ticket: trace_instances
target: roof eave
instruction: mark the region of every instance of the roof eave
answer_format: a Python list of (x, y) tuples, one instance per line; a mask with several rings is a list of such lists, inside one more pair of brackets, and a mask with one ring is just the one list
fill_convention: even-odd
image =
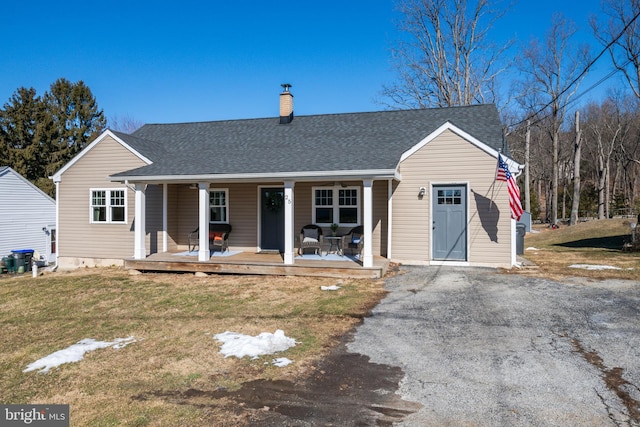
[(276, 181), (290, 180), (297, 181), (311, 181), (331, 179), (376, 179), (383, 180), (394, 179), (399, 180), (400, 176), (396, 169), (372, 169), (370, 170), (349, 170), (327, 171), (289, 172), (265, 173), (216, 174), (172, 175), (144, 175), (146, 176), (120, 174), (109, 176), (109, 180), (113, 182), (146, 183), (181, 183), (204, 182), (253, 182)]

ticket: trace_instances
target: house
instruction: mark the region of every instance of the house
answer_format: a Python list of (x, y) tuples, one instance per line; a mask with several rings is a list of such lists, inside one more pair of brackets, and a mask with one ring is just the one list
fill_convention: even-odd
[[(365, 269), (373, 267), (377, 259), (420, 265), (451, 264), (473, 266), (511, 267), (515, 262), (515, 221), (511, 220), (506, 183), (495, 180), (498, 152), (507, 153), (497, 110), (494, 104), (447, 108), (301, 116), (293, 115), (293, 94), (283, 85), (279, 117), (175, 124), (146, 124), (131, 135), (107, 130), (53, 176), (57, 188), (60, 267), (122, 265), (132, 260), (144, 261), (158, 255), (187, 250), (189, 232), (198, 229), (199, 249), (190, 266), (212, 261), (208, 236), (208, 224), (227, 223), (234, 227), (228, 242), (232, 252), (280, 254), (279, 265), (296, 266), (299, 229), (312, 222), (328, 232), (331, 224), (337, 223), (341, 234), (360, 224), (365, 232), (358, 265)], [(507, 157), (508, 166), (515, 174), (522, 167)], [(181, 269), (173, 264), (165, 269)], [(131, 262), (138, 268), (143, 264)]]
[(50, 197), (18, 173), (8, 166), (1, 166), (0, 171), (0, 256), (4, 257), (11, 254), (15, 250), (31, 249), (37, 252), (49, 262), (56, 262), (56, 202)]

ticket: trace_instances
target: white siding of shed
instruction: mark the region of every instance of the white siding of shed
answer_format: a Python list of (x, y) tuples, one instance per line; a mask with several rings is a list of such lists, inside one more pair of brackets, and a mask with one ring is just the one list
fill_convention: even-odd
[(55, 227), (55, 201), (40, 190), (12, 169), (7, 167), (0, 169), (0, 256), (10, 255), (12, 250), (25, 249), (32, 249), (44, 256), (50, 258), (49, 237), (48, 233), (51, 227)]

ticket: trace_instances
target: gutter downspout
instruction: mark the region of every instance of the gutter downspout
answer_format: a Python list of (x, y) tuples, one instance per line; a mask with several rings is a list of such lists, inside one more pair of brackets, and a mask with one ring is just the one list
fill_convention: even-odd
[(60, 245), (60, 236), (59, 229), (60, 231), (59, 222), (59, 185), (60, 181), (54, 181), (55, 186), (56, 202), (56, 213), (55, 211), (56, 219), (56, 258), (54, 266), (52, 270), (57, 271), (59, 265)]

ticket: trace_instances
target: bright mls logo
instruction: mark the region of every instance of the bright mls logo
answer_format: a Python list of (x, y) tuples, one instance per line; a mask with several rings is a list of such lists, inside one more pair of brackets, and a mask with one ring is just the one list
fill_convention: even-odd
[(32, 405), (27, 404), (23, 405), (0, 405), (0, 425), (5, 426), (24, 426), (24, 425), (48, 427), (69, 427), (69, 405)]

